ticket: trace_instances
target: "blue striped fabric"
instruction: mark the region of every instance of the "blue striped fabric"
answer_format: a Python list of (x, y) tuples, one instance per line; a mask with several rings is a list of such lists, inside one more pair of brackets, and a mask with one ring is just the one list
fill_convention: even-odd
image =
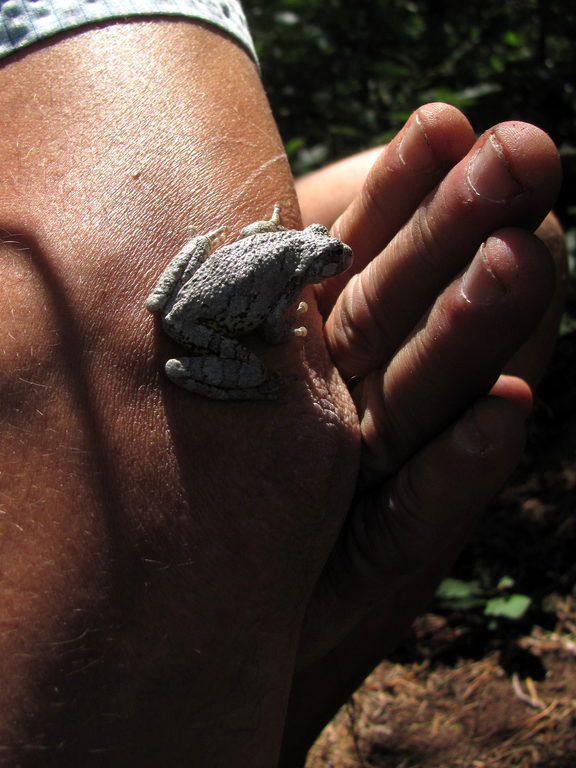
[(92, 23), (109, 19), (130, 18), (137, 16), (164, 15), (177, 16), (198, 19), (224, 30), (240, 42), (256, 60), (253, 44), (239, 0), (0, 0), (0, 57), (6, 56), (29, 45), (58, 33)]

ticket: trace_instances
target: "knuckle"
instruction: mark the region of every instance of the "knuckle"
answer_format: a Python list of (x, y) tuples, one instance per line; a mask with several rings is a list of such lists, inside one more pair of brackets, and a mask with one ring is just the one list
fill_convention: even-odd
[(364, 376), (377, 365), (381, 365), (388, 356), (390, 348), (390, 334), (384, 315), (374, 301), (369, 298), (365, 283), (369, 276), (369, 270), (352, 277), (346, 290), (337, 306), (332, 329), (332, 355), (342, 367), (345, 376)]
[(446, 242), (442, 242), (433, 221), (429, 205), (423, 203), (412, 218), (409, 234), (411, 242), (411, 247), (417, 262), (426, 269), (430, 270), (435, 273), (441, 273), (445, 271), (443, 268), (446, 255)]

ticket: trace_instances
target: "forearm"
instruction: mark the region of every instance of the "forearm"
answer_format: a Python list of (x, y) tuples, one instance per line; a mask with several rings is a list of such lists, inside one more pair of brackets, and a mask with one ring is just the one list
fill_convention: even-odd
[(303, 219), (305, 225), (315, 222), (319, 222), (330, 228), (338, 217), (361, 191), (368, 172), (381, 151), (383, 147), (376, 147), (354, 155), (329, 165), (300, 178), (296, 182), (296, 189)]
[[(211, 515), (229, 515), (237, 504), (209, 457), (229, 436), (220, 414), (212, 414), (208, 405), (182, 414), (180, 396), (157, 388), (161, 367), (154, 321), (142, 304), (162, 268), (186, 238), (190, 224), (202, 232), (220, 223), (244, 226), (282, 198), (284, 222), (294, 223), (290, 174), (255, 69), (245, 52), (225, 37), (192, 23), (156, 21), (115, 25), (86, 31), (7, 62), (0, 71), (0, 165), (3, 177), (0, 213), (3, 240), (1, 321), (5, 340), (1, 376), (2, 528), (0, 723), (3, 765), (42, 765), (53, 751), (59, 766), (98, 765), (272, 765), (280, 734), (295, 641), (258, 634), (260, 596), (239, 568), (234, 584), (239, 594), (254, 592), (249, 604), (229, 592), (229, 572), (218, 583), (219, 566), (227, 568), (226, 542), (216, 544), (202, 522)], [(205, 458), (200, 473), (183, 476), (182, 444), (196, 458)], [(210, 563), (198, 562), (197, 551), (215, 550)], [(242, 555), (250, 561), (249, 542)]]

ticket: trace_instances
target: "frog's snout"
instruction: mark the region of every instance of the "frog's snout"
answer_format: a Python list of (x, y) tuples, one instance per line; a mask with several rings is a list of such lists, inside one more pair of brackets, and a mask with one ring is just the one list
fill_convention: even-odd
[(353, 259), (353, 253), (351, 248), (347, 245), (337, 240), (338, 245), (332, 251), (333, 259), (324, 264), (321, 275), (322, 279), (332, 277), (345, 271), (351, 266)]

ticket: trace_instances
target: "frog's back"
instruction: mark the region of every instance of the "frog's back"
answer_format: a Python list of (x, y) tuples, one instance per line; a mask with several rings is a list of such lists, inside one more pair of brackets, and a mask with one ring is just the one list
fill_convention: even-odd
[[(263, 243), (254, 241), (253, 236), (214, 251), (179, 292), (178, 298), (165, 319), (169, 326), (177, 326), (182, 320), (188, 323), (192, 321), (214, 323), (232, 335), (240, 335), (251, 332), (263, 324), (285, 289), (287, 280), (286, 263), (282, 256), (282, 250), (278, 243), (273, 243), (276, 247), (263, 247)], [(257, 240), (264, 239), (261, 234)]]
[(273, 303), (294, 272), (293, 261), (287, 253), (281, 239), (261, 234), (224, 246), (213, 253), (196, 272), (182, 290), (181, 297), (192, 304), (211, 305), (215, 311), (220, 307), (224, 312), (234, 299), (239, 306), (243, 302), (257, 305)]

